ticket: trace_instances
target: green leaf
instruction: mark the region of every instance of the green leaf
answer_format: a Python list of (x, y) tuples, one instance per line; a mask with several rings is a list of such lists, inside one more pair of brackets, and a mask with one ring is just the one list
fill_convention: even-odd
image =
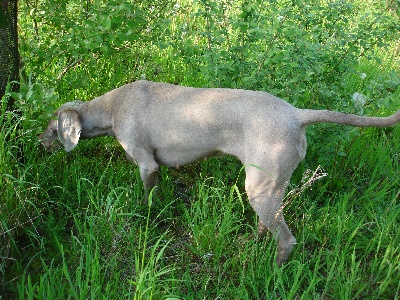
[(110, 30), (111, 28), (111, 19), (108, 15), (104, 20), (102, 24), (103, 30)]
[(22, 99), (22, 95), (20, 93), (12, 92), (11, 95), (15, 100), (21, 100)]
[(28, 90), (25, 96), (26, 100), (29, 100), (31, 97), (33, 93), (33, 91), (32, 90)]
[(50, 89), (46, 89), (44, 92), (45, 97), (47, 98), (52, 97), (55, 91), (55, 89), (53, 88), (48, 88)]
[(49, 105), (45, 107), (45, 113), (50, 115), (53, 114), (53, 113), (55, 110), (56, 109), (55, 106), (51, 105)]

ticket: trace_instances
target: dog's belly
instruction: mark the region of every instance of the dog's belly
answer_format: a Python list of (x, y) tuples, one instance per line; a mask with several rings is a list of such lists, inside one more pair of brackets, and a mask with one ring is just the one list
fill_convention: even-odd
[(200, 149), (187, 149), (183, 151), (181, 150), (178, 151), (174, 149), (164, 149), (162, 150), (156, 150), (155, 154), (155, 158), (157, 162), (161, 165), (165, 165), (170, 167), (174, 167), (178, 168), (183, 165), (212, 157), (221, 156), (225, 154), (220, 150)]

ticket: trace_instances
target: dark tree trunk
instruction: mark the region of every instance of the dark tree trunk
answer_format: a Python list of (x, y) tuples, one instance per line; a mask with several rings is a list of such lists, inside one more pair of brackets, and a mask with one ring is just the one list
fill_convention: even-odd
[[(17, 19), (17, 0), (0, 0), (0, 99), (5, 94), (7, 83), (12, 81), (19, 82), (19, 61), (18, 42)], [(14, 110), (14, 100), (10, 97), (7, 106), (8, 110)], [(17, 83), (11, 83), (11, 91), (17, 91), (19, 87)]]
[[(18, 0), (0, 0), (0, 100), (3, 100), (8, 83), (10, 83), (10, 92), (18, 92), (19, 88), (19, 62), (18, 41), (17, 18), (17, 4)], [(5, 141), (7, 144), (11, 143), (15, 144), (12, 148), (15, 152), (14, 156), (20, 164), (24, 164), (23, 146), (21, 140), (11, 138), (8, 134)], [(14, 112), (13, 116), (20, 116), (20, 115), (15, 106), (15, 101), (13, 97), (4, 98), (4, 101), (8, 101), (6, 104), (0, 103), (3, 109), (6, 105), (6, 110)], [(0, 124), (2, 130), (8, 130), (3, 127), (6, 124)], [(18, 123), (16, 128), (20, 129), (20, 123)]]

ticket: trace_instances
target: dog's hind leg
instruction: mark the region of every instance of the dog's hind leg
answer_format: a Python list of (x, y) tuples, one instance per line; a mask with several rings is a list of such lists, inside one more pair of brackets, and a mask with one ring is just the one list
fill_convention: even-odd
[(285, 194), (287, 183), (280, 183), (264, 170), (261, 170), (255, 167), (246, 167), (246, 176), (245, 187), (250, 203), (252, 207), (259, 217), (261, 224), (259, 222), (258, 230), (259, 235), (265, 234), (266, 228), (273, 234), (275, 239), (278, 244), (278, 250), (277, 261), (279, 267), (286, 261), (296, 242), (296, 240), (289, 229), (284, 219), (283, 212), (283, 205), (282, 200)]
[(290, 147), (283, 147), (279, 149), (275, 147), (273, 152), (271, 149), (264, 149), (262, 154), (271, 153), (267, 158), (252, 152), (251, 161), (245, 163), (246, 176), (245, 183), (245, 189), (252, 207), (259, 217), (260, 222), (258, 228), (259, 235), (264, 235), (267, 229), (273, 234), (278, 246), (277, 262), (280, 267), (286, 261), (296, 242), (296, 240), (289, 229), (284, 219), (283, 212), (284, 207), (283, 200), (292, 173), (302, 158), (298, 151), (291, 151)]

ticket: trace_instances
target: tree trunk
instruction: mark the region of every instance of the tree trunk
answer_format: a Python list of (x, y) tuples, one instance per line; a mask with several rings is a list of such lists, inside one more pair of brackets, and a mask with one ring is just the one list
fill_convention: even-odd
[[(7, 83), (14, 81), (18, 83), (11, 83), (11, 91), (18, 91), (19, 73), (19, 61), (18, 42), (17, 19), (17, 0), (0, 0), (0, 99), (4, 96), (6, 89)], [(6, 106), (10, 111), (14, 109), (14, 101), (11, 96)]]

